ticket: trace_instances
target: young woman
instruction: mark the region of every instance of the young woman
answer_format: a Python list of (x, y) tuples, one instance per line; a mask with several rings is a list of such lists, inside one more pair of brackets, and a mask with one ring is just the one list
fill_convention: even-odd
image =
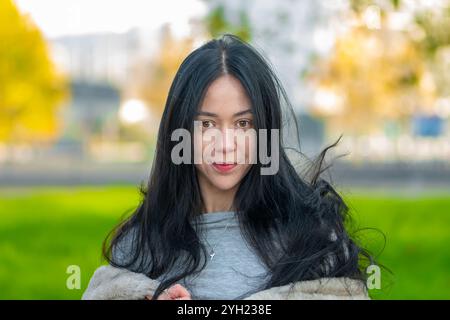
[[(148, 185), (141, 188), (142, 200), (135, 212), (114, 230), (104, 243), (104, 255), (110, 266), (134, 272), (159, 281), (157, 287), (146, 299), (242, 299), (262, 290), (308, 281), (326, 278), (348, 278), (365, 283), (365, 273), (361, 257), (372, 262), (370, 255), (352, 240), (345, 228), (348, 209), (342, 198), (320, 175), (323, 171), (322, 164), (326, 151), (335, 144), (323, 150), (307, 172), (302, 175), (294, 166), (295, 159), (289, 156), (285, 143), (294, 136), (286, 137), (285, 125), (295, 117), (282, 86), (267, 61), (251, 46), (235, 36), (227, 34), (218, 39), (211, 40), (191, 53), (182, 63), (172, 83), (160, 124), (155, 156)], [(189, 134), (190, 141), (184, 144), (187, 148), (180, 149), (181, 134), (174, 134), (178, 128)], [(239, 135), (246, 136), (245, 143), (238, 139)], [(222, 134), (211, 138), (211, 131)], [(245, 135), (253, 130), (257, 135)]]

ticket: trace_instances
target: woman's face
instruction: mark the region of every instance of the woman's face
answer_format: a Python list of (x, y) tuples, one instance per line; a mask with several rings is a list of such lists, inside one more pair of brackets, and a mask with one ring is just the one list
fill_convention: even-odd
[(211, 187), (224, 191), (237, 187), (254, 162), (256, 153), (256, 136), (250, 133), (256, 133), (253, 124), (253, 115), (251, 109), (251, 103), (240, 81), (229, 75), (224, 75), (217, 79), (209, 86), (195, 119), (198, 126), (194, 135), (195, 141), (202, 148), (194, 148), (196, 153), (201, 151), (201, 155), (195, 155), (203, 161), (196, 165), (200, 185)]

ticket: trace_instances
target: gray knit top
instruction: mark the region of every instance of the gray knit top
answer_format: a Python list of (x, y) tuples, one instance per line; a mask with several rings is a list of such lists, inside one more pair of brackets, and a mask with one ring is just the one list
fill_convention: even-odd
[[(179, 283), (186, 287), (191, 294), (192, 299), (196, 300), (203, 299), (201, 300), (221, 299), (225, 300), (242, 299), (259, 290), (267, 278), (267, 269), (249, 246), (242, 236), (237, 217), (234, 211), (221, 211), (202, 214), (200, 218), (200, 223), (199, 227), (203, 229), (204, 239), (200, 239), (209, 251), (213, 250), (215, 253), (211, 261), (210, 256), (207, 257), (207, 264), (203, 270), (198, 274), (184, 278)], [(120, 246), (120, 250), (113, 250), (113, 255), (118, 259), (125, 258), (131, 244), (127, 243), (125, 239)], [(161, 280), (164, 276), (160, 276), (157, 280)]]

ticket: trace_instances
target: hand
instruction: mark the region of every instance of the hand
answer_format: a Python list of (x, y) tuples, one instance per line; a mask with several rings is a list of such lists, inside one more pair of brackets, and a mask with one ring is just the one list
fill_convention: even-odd
[[(167, 289), (162, 293), (158, 296), (157, 300), (192, 300), (189, 292), (186, 288), (179, 284), (175, 284)], [(152, 296), (146, 296), (145, 299), (150, 300), (152, 299)]]

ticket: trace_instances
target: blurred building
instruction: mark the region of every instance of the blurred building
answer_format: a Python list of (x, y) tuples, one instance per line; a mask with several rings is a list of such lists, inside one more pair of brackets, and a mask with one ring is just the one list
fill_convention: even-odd
[(57, 64), (77, 82), (102, 82), (111, 83), (120, 86), (125, 84), (129, 76), (130, 67), (134, 60), (143, 55), (149, 55), (154, 48), (150, 44), (155, 45), (155, 34), (134, 28), (124, 34), (110, 33), (106, 33), (66, 36), (50, 39), (53, 50), (53, 55)]
[[(120, 107), (123, 102), (123, 92), (129, 82), (133, 64), (143, 57), (151, 56), (158, 45), (158, 32), (134, 28), (123, 34), (113, 33), (84, 34), (66, 36), (50, 39), (53, 57), (56, 64), (71, 78), (71, 98), (63, 112), (64, 131), (61, 138), (51, 151), (53, 156), (59, 155), (64, 158), (81, 159), (91, 159), (98, 156), (98, 146), (93, 146), (94, 140), (110, 141), (112, 143), (120, 140), (120, 120), (118, 115)], [(114, 162), (114, 154), (120, 154), (120, 152), (108, 152)], [(114, 149), (110, 146), (108, 150)], [(103, 159), (107, 158), (106, 154)]]

